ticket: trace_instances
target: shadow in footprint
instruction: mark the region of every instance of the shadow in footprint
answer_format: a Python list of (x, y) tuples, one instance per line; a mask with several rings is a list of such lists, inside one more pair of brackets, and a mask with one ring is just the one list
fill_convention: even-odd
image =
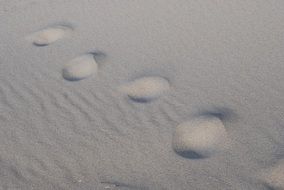
[(95, 50), (93, 51), (87, 52), (87, 54), (90, 54), (94, 56), (94, 58), (99, 65), (100, 68), (101, 65), (100, 64), (104, 62), (105, 62), (106, 58), (107, 60), (107, 55), (103, 52), (99, 50)]
[(265, 190), (277, 190), (269, 185), (270, 184), (265, 183), (263, 185), (265, 188)]
[(149, 190), (149, 188), (142, 186), (137, 186), (129, 184), (118, 182), (114, 182), (105, 181), (101, 182), (101, 184), (105, 185), (104, 189), (114, 190), (118, 190), (122, 189), (129, 190)]
[(192, 160), (197, 159), (203, 159), (207, 158), (207, 157), (197, 153), (193, 151), (185, 151), (181, 152), (175, 151), (176, 153), (177, 154), (185, 158), (190, 159), (194, 159)]
[(203, 111), (198, 112), (195, 116), (201, 116), (216, 117), (223, 121), (224, 122), (230, 121), (230, 122), (234, 121), (238, 118), (236, 114), (232, 109), (224, 107), (214, 107), (210, 109), (209, 110)]
[(128, 98), (137, 103), (149, 103), (155, 100), (156, 99), (158, 98), (137, 98), (129, 96), (128, 97)]

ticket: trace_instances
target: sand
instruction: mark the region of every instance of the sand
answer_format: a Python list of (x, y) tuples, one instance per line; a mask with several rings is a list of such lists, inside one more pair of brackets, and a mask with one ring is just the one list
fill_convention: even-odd
[(75, 81), (80, 80), (87, 78), (96, 73), (98, 69), (98, 65), (95, 59), (93, 54), (85, 54), (87, 55), (82, 55), (75, 58), (70, 61), (66, 64), (65, 65), (62, 70), (62, 77), (67, 80), (71, 81)]
[[(170, 0), (117, 1), (81, 0), (1, 0), (0, 5), (0, 138), (0, 189), (43, 190), (101, 190), (105, 189), (118, 190), (174, 190), (220, 190), (276, 190), (283, 189), (281, 169), (284, 157), (284, 53), (284, 1), (246, 1), (234, 0), (228, 1), (204, 0), (200, 1)], [(200, 129), (200, 137), (211, 137), (210, 143), (205, 143), (206, 157), (190, 157), (180, 154), (173, 145), (173, 138), (178, 125), (203, 117), (213, 117), (218, 121), (217, 130), (206, 132)], [(186, 130), (184, 139), (186, 150), (200, 151), (193, 148), (191, 142), (204, 143), (190, 130)], [(95, 58), (79, 61), (75, 68), (68, 77), (64, 77), (63, 70), (72, 60), (90, 54)], [(218, 142), (224, 130), (230, 146), (223, 148)], [(121, 91), (121, 86), (132, 86), (131, 91)]]
[(57, 25), (59, 26), (48, 27), (42, 30), (36, 32), (32, 34), (28, 37), (32, 42), (34, 45), (39, 46), (46, 46), (51, 44), (55, 42), (68, 36), (71, 32), (71, 28), (64, 26)]
[(161, 77), (153, 76), (149, 76), (151, 77), (144, 77), (136, 79), (127, 83), (123, 85), (119, 88), (120, 91), (131, 99), (137, 102), (149, 102), (154, 100), (158, 98), (164, 94), (170, 89), (170, 85), (168, 81), (165, 79)]
[(212, 116), (203, 116), (197, 117), (189, 121), (181, 123), (177, 126), (173, 136), (173, 147), (176, 152), (182, 156), (189, 158), (205, 158), (210, 157), (226, 147), (227, 143), (228, 145), (226, 130), (220, 118)]

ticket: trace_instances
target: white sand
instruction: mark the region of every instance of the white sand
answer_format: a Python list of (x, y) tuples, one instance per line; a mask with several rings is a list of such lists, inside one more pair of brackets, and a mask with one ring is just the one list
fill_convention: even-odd
[(196, 158), (200, 157), (201, 158), (210, 157), (215, 153), (222, 150), (226, 147), (227, 142), (227, 136), (225, 128), (222, 122), (219, 118), (211, 116), (204, 116), (195, 118), (190, 121), (185, 122), (177, 126), (175, 132), (173, 136), (173, 147), (176, 152), (190, 158), (192, 157)]
[(72, 81), (81, 80), (88, 77), (97, 72), (98, 68), (98, 65), (95, 60), (94, 55), (90, 54), (85, 54), (87, 55), (82, 55), (75, 58), (70, 61), (63, 67), (62, 71), (62, 75), (64, 79)]
[(265, 182), (266, 186), (272, 189), (279, 190), (284, 190), (284, 160), (281, 160), (273, 166), (265, 170), (260, 174), (262, 178), (263, 181)]
[(55, 26), (53, 27), (49, 27), (34, 33), (27, 38), (30, 39), (34, 45), (41, 46), (45, 46), (55, 42), (67, 36), (68, 36), (72, 29), (64, 26)]
[(135, 101), (142, 102), (149, 102), (156, 99), (168, 91), (170, 87), (169, 82), (165, 79), (161, 77), (153, 76), (149, 77), (144, 77), (136, 79), (126, 84), (121, 86), (119, 90), (128, 96)]
[[(0, 189), (43, 190), (89, 190), (111, 188), (117, 190), (190, 190), (274, 190), (281, 187), (282, 182), (273, 171), (284, 158), (284, 53), (284, 1), (278, 0), (243, 1), (237, 0), (224, 1), (208, 0), (193, 1), (173, 0), (114, 1), (110, 0), (0, 0), (0, 185)], [(215, 135), (201, 132), (201, 137), (213, 137), (205, 147), (217, 151), (204, 158), (191, 158), (177, 153), (172, 145), (173, 136), (177, 125), (208, 115), (220, 117), (231, 146), (224, 150), (215, 145)], [(98, 72), (86, 62), (70, 72), (76, 79), (78, 69), (83, 80), (75, 81), (65, 81), (62, 69), (72, 60), (90, 52), (101, 52), (105, 57), (94, 57), (98, 66)], [(161, 77), (168, 82), (145, 82), (146, 90), (134, 90), (134, 97), (150, 97), (150, 101), (138, 102), (128, 98), (129, 92), (121, 93), (120, 87), (147, 76)], [(56, 26), (71, 26), (70, 35), (57, 30), (50, 33), (50, 29)], [(28, 38), (39, 31), (43, 31), (36, 45)], [(259, 174), (268, 174), (260, 178)], [(138, 84), (134, 89), (141, 89)], [(191, 149), (192, 144), (185, 144)]]

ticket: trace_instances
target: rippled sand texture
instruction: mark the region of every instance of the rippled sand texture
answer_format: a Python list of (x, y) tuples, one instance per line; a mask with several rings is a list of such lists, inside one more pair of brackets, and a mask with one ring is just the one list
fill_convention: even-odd
[[(212, 190), (257, 190), (275, 190), (283, 189), (281, 166), (284, 156), (284, 63), (284, 1), (220, 1), (204, 0), (200, 1), (166, 0), (123, 1), (75, 0), (9, 0), (0, 2), (0, 189), (43, 190), (92, 190), (97, 189), (126, 190)], [(204, 117), (214, 118), (215, 125), (192, 125), (193, 120)], [(185, 128), (175, 137), (177, 127), (184, 124)], [(190, 156), (191, 151), (197, 153), (195, 157)], [(102, 52), (102, 57), (94, 52)], [(195, 133), (190, 129), (197, 127)]]

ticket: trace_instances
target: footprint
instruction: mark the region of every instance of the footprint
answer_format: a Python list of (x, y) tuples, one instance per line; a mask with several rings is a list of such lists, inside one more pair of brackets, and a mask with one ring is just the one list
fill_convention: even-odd
[(266, 186), (270, 188), (271, 189), (280, 190), (284, 190), (284, 160), (282, 160), (282, 161), (270, 169), (265, 171), (263, 176)]
[(104, 189), (111, 190), (138, 190), (145, 189), (145, 190), (149, 188), (138, 185), (140, 186), (137, 186), (133, 185), (124, 183), (116, 182), (101, 182), (102, 185), (103, 183)]
[(59, 40), (67, 36), (71, 33), (72, 30), (71, 27), (60, 25), (56, 25), (58, 26), (49, 27), (39, 31), (35, 33), (28, 37), (32, 42), (34, 45), (39, 46), (46, 46)]
[(174, 133), (173, 138), (173, 148), (177, 154), (187, 158), (195, 159), (202, 158), (206, 158), (211, 156), (215, 153), (225, 148), (225, 144), (227, 143), (226, 139), (227, 137), (225, 128), (222, 122), (218, 117), (212, 116), (199, 116), (199, 117), (183, 123), (177, 126)]
[(73, 59), (63, 67), (62, 71), (62, 75), (64, 79), (71, 81), (76, 81), (84, 79), (88, 77), (97, 72), (98, 68), (98, 65), (95, 59), (93, 54), (87, 54), (80, 56)]
[(168, 80), (162, 77), (153, 76), (151, 77), (144, 77), (137, 79), (122, 86), (121, 85), (120, 91), (127, 95), (128, 97), (137, 102), (149, 102), (159, 97), (169, 90), (170, 86)]

